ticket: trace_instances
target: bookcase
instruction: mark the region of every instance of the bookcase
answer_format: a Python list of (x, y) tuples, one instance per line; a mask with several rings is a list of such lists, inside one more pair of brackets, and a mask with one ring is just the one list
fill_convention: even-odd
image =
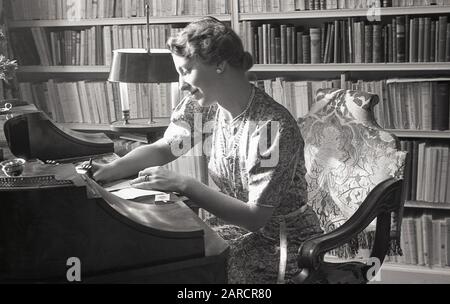
[[(446, 192), (450, 187), (448, 152), (450, 144), (449, 118), (450, 48), (450, 0), (391, 0), (387, 1), (309, 0), (189, 0), (159, 1), (153, 0), (150, 22), (152, 26), (152, 40), (156, 47), (164, 47), (164, 37), (203, 15), (208, 14), (228, 23), (242, 36), (245, 48), (253, 54), (256, 63), (249, 74), (252, 80), (290, 110), (294, 117), (302, 117), (313, 103), (314, 92), (321, 87), (336, 87), (369, 91), (380, 95), (380, 102), (375, 109), (375, 116), (380, 125), (396, 134), (402, 142), (402, 148), (409, 151), (411, 156), (407, 166), (405, 216), (402, 239), (405, 256), (390, 259), (382, 267), (381, 282), (450, 282), (450, 194)], [(63, 122), (71, 128), (87, 131), (108, 131), (110, 122), (118, 117), (120, 109), (115, 86), (106, 84), (109, 67), (111, 50), (120, 47), (143, 47), (142, 27), (146, 21), (141, 10), (146, 1), (134, 0), (42, 0), (38, 1), (14, 0), (10, 10), (9, 34), (14, 53), (20, 58), (18, 76), (22, 95), (48, 111), (53, 107), (41, 101), (51, 99), (57, 90), (79, 95), (70, 102), (82, 102), (84, 94), (98, 96), (104, 103), (102, 109), (109, 115), (86, 121), (82, 111), (81, 119)], [(167, 125), (173, 98), (169, 87), (154, 87), (137, 86), (129, 93), (136, 97), (135, 106), (136, 115), (147, 111), (142, 101), (151, 96), (153, 101), (162, 101), (156, 108), (159, 123)], [(195, 163), (191, 170), (204, 172), (205, 168)], [(431, 94), (439, 88), (440, 94)]]

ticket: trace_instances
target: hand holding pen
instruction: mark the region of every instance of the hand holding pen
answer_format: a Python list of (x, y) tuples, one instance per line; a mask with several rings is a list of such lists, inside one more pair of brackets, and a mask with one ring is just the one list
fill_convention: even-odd
[(82, 169), (86, 171), (86, 173), (85, 174), (91, 178), (93, 177), (94, 170), (93, 169), (93, 158), (90, 158), (88, 162), (84, 162), (81, 166)]
[(111, 171), (111, 170), (106, 169), (109, 167), (108, 164), (101, 163), (93, 161), (92, 157), (89, 160), (80, 165), (81, 169), (82, 169), (86, 171), (86, 175), (95, 180), (99, 182), (104, 182), (114, 180), (114, 175)]

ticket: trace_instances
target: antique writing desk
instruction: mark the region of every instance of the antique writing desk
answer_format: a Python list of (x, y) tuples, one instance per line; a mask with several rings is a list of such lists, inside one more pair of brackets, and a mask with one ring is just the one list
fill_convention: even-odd
[[(81, 261), (81, 280), (86, 283), (226, 283), (226, 264), (228, 249), (227, 244), (188, 207), (182, 202), (156, 204), (151, 200), (136, 201), (124, 200), (108, 192), (91, 179), (77, 173), (73, 164), (48, 165), (31, 159), (37, 157), (32, 153), (50, 154), (44, 149), (37, 149), (35, 140), (30, 140), (42, 119), (44, 127), (37, 133), (44, 137), (53, 136), (53, 140), (70, 140), (72, 152), (77, 145), (83, 145), (83, 139), (79, 137), (73, 140), (66, 134), (58, 136), (61, 129), (48, 127), (48, 122), (40, 116), (32, 115), (28, 117), (17, 117), (18, 127), (14, 126), (14, 121), (5, 123), (5, 135), (15, 156), (28, 157), (22, 176), (17, 178), (8, 177), (0, 171), (0, 282), (66, 282), (67, 260), (73, 256)], [(92, 154), (87, 143), (83, 149), (84, 156)], [(105, 153), (101, 147), (94, 147)], [(60, 142), (58, 146), (66, 146)]]

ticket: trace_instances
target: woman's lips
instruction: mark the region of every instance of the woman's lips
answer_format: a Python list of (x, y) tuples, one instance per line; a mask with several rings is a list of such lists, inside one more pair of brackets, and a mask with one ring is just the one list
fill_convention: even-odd
[(197, 96), (200, 91), (197, 89), (195, 90), (190, 92), (191, 96), (196, 97), (197, 97)]

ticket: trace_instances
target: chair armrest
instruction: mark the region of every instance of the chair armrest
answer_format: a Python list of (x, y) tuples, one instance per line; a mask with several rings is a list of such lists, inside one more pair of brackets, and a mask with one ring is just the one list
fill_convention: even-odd
[(353, 215), (341, 226), (329, 233), (314, 237), (304, 242), (300, 247), (298, 253), (298, 262), (299, 268), (318, 269), (323, 260), (324, 254), (329, 251), (342, 245), (348, 242), (354, 237), (362, 231), (381, 213), (391, 212), (400, 206), (400, 199), (396, 199), (399, 192), (401, 192), (402, 180), (390, 178), (377, 185), (368, 195), (364, 201)]

